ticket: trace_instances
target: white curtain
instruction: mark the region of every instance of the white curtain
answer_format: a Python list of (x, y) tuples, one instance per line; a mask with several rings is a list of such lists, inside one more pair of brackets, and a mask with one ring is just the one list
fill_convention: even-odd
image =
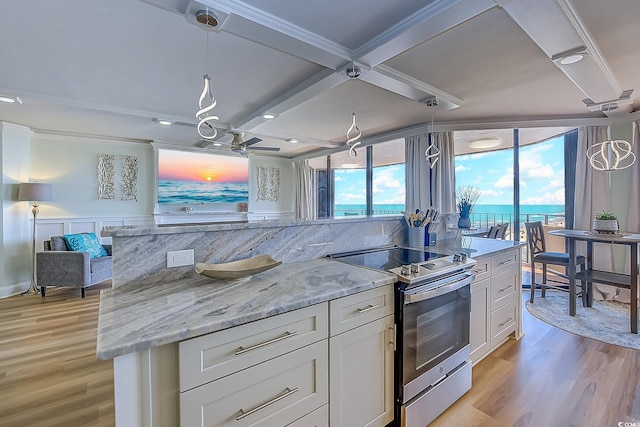
[[(638, 164), (627, 170), (609, 172), (599, 171), (592, 168), (586, 156), (586, 150), (594, 144), (603, 142), (609, 139), (606, 126), (584, 127), (578, 129), (578, 139), (576, 173), (574, 229), (591, 230), (593, 217), (598, 213), (604, 211), (613, 212), (624, 218), (627, 214), (628, 224), (620, 223), (621, 229), (628, 230), (639, 227), (638, 223), (640, 182), (640, 175)], [(602, 244), (594, 244), (593, 260), (595, 269), (607, 271), (628, 270), (629, 253), (623, 256), (623, 249), (614, 245)], [(614, 299), (625, 302), (629, 301), (630, 294), (628, 290), (600, 284), (594, 284), (594, 299)], [(621, 178), (628, 187), (624, 190), (628, 197), (618, 198), (616, 202), (612, 203), (612, 191), (611, 182)], [(586, 243), (578, 242), (578, 253), (586, 254)], [(634, 140), (638, 141), (637, 122), (634, 126)], [(616, 261), (624, 260), (624, 264), (616, 269)], [(634, 143), (634, 152), (638, 154), (638, 144)]]
[(406, 198), (406, 211), (413, 211), (420, 209), (427, 209), (430, 205), (430, 167), (426, 160), (425, 152), (428, 146), (428, 140), (427, 135), (418, 135), (405, 138), (405, 176)]
[(629, 232), (640, 233), (640, 120), (633, 122), (633, 137), (632, 141), (633, 147), (633, 152), (636, 157), (636, 163), (629, 170), (631, 187), (628, 194), (630, 204), (626, 230)]
[(440, 151), (439, 159), (432, 170), (432, 175), (431, 194), (433, 203), (433, 207), (444, 213), (456, 213), (455, 194), (455, 174), (454, 151), (454, 141), (453, 132), (437, 132), (431, 134), (433, 143)]
[(294, 181), (295, 185), (294, 202), (294, 213), (296, 219), (308, 220), (316, 218), (315, 185), (315, 175), (313, 170), (309, 165), (309, 160), (297, 161), (293, 163), (294, 169)]

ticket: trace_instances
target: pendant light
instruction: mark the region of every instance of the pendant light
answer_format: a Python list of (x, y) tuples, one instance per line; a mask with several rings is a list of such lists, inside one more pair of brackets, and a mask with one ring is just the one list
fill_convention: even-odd
[(430, 143), (425, 151), (425, 156), (427, 163), (429, 163), (431, 169), (433, 169), (439, 159), (440, 153), (440, 149), (437, 148), (434, 143), (433, 132), (434, 128), (433, 123), (433, 115), (432, 113), (431, 122), (431, 137), (427, 132), (427, 138), (429, 138), (431, 142)]
[(346, 137), (347, 139), (346, 143), (349, 147), (349, 155), (352, 159), (357, 157), (357, 153), (354, 148), (361, 144), (360, 138), (362, 133), (358, 127), (356, 122), (355, 101), (355, 81), (361, 74), (360, 69), (353, 64), (352, 67), (347, 69), (346, 72), (348, 78), (354, 80), (352, 83), (353, 110), (352, 115), (352, 122), (350, 127), (346, 133)]
[(608, 172), (625, 169), (631, 166), (635, 163), (636, 157), (632, 150), (632, 145), (628, 142), (624, 140), (610, 140), (612, 139), (600, 143), (596, 143), (587, 149), (586, 154), (591, 166), (598, 171), (606, 171)]
[[(203, 88), (198, 103), (199, 109), (196, 114), (196, 117), (198, 121), (197, 128), (198, 134), (204, 139), (209, 140), (214, 139), (217, 135), (217, 131), (211, 122), (215, 120), (219, 120), (219, 117), (210, 114), (211, 110), (216, 106), (217, 102), (211, 91), (211, 81), (207, 73), (203, 77)], [(206, 59), (209, 57), (209, 32), (207, 32)], [(209, 17), (209, 13), (205, 11), (200, 11), (197, 15), (205, 14)]]

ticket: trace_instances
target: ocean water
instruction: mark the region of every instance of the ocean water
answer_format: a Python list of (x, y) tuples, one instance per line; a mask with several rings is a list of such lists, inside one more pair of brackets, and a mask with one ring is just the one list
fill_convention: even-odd
[(189, 181), (167, 180), (159, 180), (158, 185), (158, 204), (169, 204), (178, 203), (182, 204), (197, 203), (231, 203), (248, 202), (248, 183), (197, 182)]
[[(480, 204), (475, 206), (472, 212), (472, 218), (476, 221), (483, 221), (495, 218), (495, 222), (504, 222), (512, 220), (513, 212), (513, 205), (484, 205)], [(520, 211), (521, 217), (524, 221), (527, 217), (532, 221), (544, 219), (545, 215), (549, 217), (564, 216), (564, 205), (520, 205)], [(362, 215), (366, 215), (366, 205), (362, 204), (337, 204), (335, 207), (335, 216)], [(402, 204), (376, 204), (374, 207), (374, 214), (384, 214), (401, 213), (406, 207)]]

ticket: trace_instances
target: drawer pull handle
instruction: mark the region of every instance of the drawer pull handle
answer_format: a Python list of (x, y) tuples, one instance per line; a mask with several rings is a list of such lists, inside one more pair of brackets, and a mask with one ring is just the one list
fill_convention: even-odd
[(297, 388), (290, 389), (292, 388), (287, 387), (284, 392), (268, 401), (246, 412), (242, 409), (239, 410), (239, 415), (235, 417), (238, 421), (263, 409), (270, 405), (291, 395), (299, 391), (299, 389)]
[(513, 321), (513, 318), (511, 317), (509, 318), (505, 321), (499, 324), (499, 327), (502, 327), (506, 325), (512, 321)]
[(370, 305), (367, 307), (363, 309), (359, 308), (357, 310), (358, 314), (362, 314), (375, 309), (379, 308), (381, 306), (378, 304), (374, 305)]
[(498, 264), (501, 266), (512, 263), (513, 262), (515, 261), (513, 259), (510, 259), (503, 261)]
[(235, 355), (240, 355), (253, 350), (272, 344), (297, 335), (297, 331), (291, 332), (286, 332), (282, 335), (273, 339), (245, 348), (241, 346), (235, 351)]
[(483, 269), (474, 269), (473, 268), (472, 273), (477, 274), (484, 272), (486, 271)]
[(497, 292), (501, 293), (505, 292), (505, 291), (513, 288), (513, 286), (511, 285), (508, 286), (504, 288), (498, 290), (500, 291)]

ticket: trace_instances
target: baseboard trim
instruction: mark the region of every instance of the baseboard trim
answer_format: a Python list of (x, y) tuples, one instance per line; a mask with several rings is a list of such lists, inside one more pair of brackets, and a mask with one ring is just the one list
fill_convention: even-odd
[(0, 299), (6, 298), (10, 296), (20, 294), (24, 292), (29, 289), (30, 283), (28, 280), (27, 282), (23, 282), (11, 285), (4, 286), (0, 286)]

